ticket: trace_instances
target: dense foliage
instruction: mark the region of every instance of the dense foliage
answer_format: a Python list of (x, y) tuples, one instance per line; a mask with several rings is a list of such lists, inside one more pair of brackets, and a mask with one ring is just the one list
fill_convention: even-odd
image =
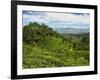
[(84, 66), (89, 65), (89, 33), (83, 34), (62, 34), (55, 31), (47, 25), (43, 24), (39, 24), (36, 22), (32, 23), (31, 23), (23, 27), (23, 68), (34, 68), (51, 67), (56, 67), (73, 66)]

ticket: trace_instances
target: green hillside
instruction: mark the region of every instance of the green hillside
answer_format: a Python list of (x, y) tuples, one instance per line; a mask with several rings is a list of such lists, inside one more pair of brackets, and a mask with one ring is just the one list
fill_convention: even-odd
[(36, 22), (32, 23), (31, 23), (23, 27), (23, 68), (38, 68), (59, 67), (76, 66), (85, 66), (89, 65), (89, 33), (83, 34), (63, 34), (56, 32), (58, 31), (52, 31), (54, 30), (47, 25), (43, 24), (41, 24), (41, 25)]

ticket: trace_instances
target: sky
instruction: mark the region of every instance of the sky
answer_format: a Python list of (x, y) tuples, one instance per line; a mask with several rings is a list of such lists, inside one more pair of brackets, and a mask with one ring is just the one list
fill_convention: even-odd
[(65, 13), (61, 12), (50, 12), (36, 11), (23, 11), (22, 16), (23, 14), (23, 26), (27, 25), (31, 22), (38, 22), (40, 24), (44, 23), (45, 24), (52, 28), (78, 28), (85, 29), (89, 29), (90, 25), (90, 14), (88, 13), (73, 13), (63, 12)]

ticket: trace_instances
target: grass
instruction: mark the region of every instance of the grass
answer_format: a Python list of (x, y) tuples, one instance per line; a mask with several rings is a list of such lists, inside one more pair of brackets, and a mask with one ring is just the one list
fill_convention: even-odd
[(84, 66), (89, 65), (89, 51), (83, 51), (85, 50), (81, 51), (75, 50), (71, 47), (71, 44), (63, 42), (63, 40), (59, 38), (53, 37), (51, 38), (49, 38), (44, 41), (41, 42), (36, 45), (29, 44), (23, 43), (23, 67), (24, 69), (29, 68), (42, 68), (46, 67), (44, 68), (53, 67), (62, 67), (77, 66)]

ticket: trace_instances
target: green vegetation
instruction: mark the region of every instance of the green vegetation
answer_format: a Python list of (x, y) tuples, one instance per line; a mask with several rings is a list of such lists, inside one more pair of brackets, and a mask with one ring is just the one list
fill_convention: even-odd
[(41, 25), (36, 22), (32, 23), (30, 23), (30, 24), (23, 27), (23, 68), (40, 68), (56, 67), (79, 66), (84, 66), (89, 65), (89, 33), (83, 34), (62, 34), (57, 32), (50, 28), (49, 27), (48, 25), (42, 24)]

